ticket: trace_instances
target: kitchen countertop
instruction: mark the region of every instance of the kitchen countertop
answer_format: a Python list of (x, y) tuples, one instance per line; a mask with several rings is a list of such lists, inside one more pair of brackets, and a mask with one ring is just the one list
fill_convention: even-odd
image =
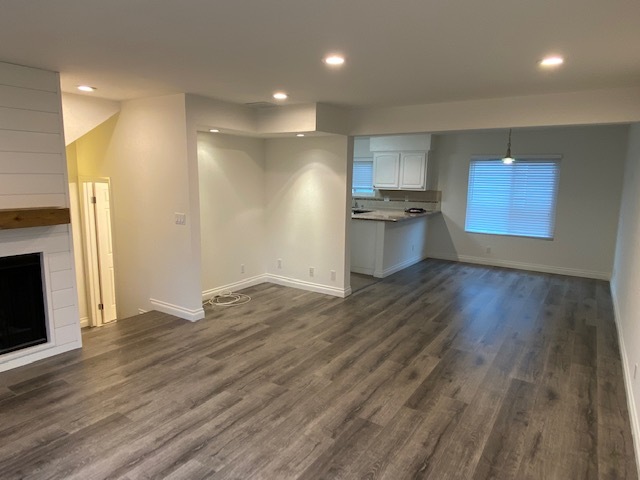
[(364, 213), (352, 214), (351, 218), (355, 220), (365, 220), (378, 221), (397, 222), (404, 221), (416, 218), (419, 218), (431, 216), (441, 212), (439, 211), (426, 211), (428, 212), (414, 214), (406, 213), (402, 210), (394, 210), (388, 209), (386, 210), (374, 210)]

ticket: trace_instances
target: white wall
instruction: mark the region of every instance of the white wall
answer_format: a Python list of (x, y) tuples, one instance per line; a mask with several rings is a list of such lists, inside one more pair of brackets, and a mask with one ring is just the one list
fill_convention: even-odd
[(640, 363), (640, 165), (640, 124), (634, 124), (630, 129), (624, 177), (624, 184), (620, 214), (613, 278), (611, 284), (623, 362), (627, 392), (629, 399), (630, 414), (634, 436), (636, 453), (636, 460), (640, 460), (640, 425), (638, 421), (640, 410), (640, 381), (631, 377), (635, 365)]
[[(265, 214), (265, 141), (261, 139), (210, 133), (198, 133), (198, 150), (200, 205), (200, 220), (202, 255), (202, 281), (203, 295), (208, 298), (214, 294), (224, 290), (232, 290), (249, 286), (248, 282), (263, 282), (266, 271), (265, 252), (266, 237)], [(241, 273), (241, 264), (245, 265), (245, 272)]]
[(640, 87), (632, 87), (518, 97), (511, 97), (395, 107), (380, 107), (356, 109), (349, 112), (349, 135), (369, 135), (397, 133), (458, 131), (518, 127), (607, 124), (640, 121)]
[[(349, 151), (354, 146), (343, 136), (266, 139), (266, 219), (268, 243), (267, 248), (267, 270), (273, 281), (292, 286), (300, 286), (335, 295), (344, 295), (346, 273), (349, 268), (347, 261), (348, 240), (346, 231), (348, 203), (350, 198)], [(309, 267), (315, 267), (315, 277), (309, 276)], [(331, 279), (330, 270), (336, 271), (336, 280)], [(276, 259), (282, 259), (282, 268), (278, 268)]]
[[(506, 131), (491, 133), (462, 133), (436, 136), (430, 161), (438, 163), (438, 190), (442, 191), (441, 215), (430, 219), (428, 246), (429, 256), (583, 276), (608, 279), (612, 270), (627, 133), (627, 126), (591, 126), (520, 130), (514, 130), (512, 150), (515, 155), (562, 154), (557, 210), (555, 237), (553, 241), (514, 237), (464, 233), (469, 163), (470, 157), (475, 154), (504, 154), (507, 138)], [(486, 253), (486, 247), (491, 247), (491, 254)]]
[[(69, 207), (69, 198), (62, 126), (58, 73), (3, 63), (0, 65), (0, 209), (54, 206)], [(51, 226), (0, 231), (0, 255), (5, 256), (42, 252), (49, 338), (47, 343), (0, 356), (0, 371), (12, 368), (69, 350), (81, 347), (81, 342), (73, 254), (71, 225)]]
[(120, 109), (120, 102), (105, 99), (93, 98), (87, 95), (82, 95), (66, 93), (62, 93), (62, 104), (64, 120), (64, 124), (65, 142), (67, 146), (102, 123), (117, 113)]
[[(79, 176), (109, 177), (111, 181), (114, 225), (113, 230), (118, 317), (122, 318), (137, 314), (139, 309), (149, 310), (153, 308), (191, 320), (203, 317), (201, 302), (200, 251), (192, 249), (192, 227), (199, 224), (199, 217), (190, 210), (190, 173), (188, 168), (185, 102), (184, 94), (125, 101), (119, 115), (76, 141)], [(186, 213), (186, 225), (175, 225), (175, 213)]]

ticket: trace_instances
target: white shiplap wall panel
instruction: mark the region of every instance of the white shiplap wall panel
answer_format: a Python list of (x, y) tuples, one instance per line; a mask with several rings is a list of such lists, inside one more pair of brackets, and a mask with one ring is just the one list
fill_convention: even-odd
[(27, 194), (23, 195), (10, 195), (0, 196), (0, 209), (26, 208), (33, 207), (41, 207), (45, 206), (52, 207), (66, 207), (68, 206), (66, 194), (63, 193), (59, 194), (55, 194), (31, 195)]
[(14, 86), (29, 89), (40, 90), (57, 93), (59, 89), (58, 73), (13, 64), (0, 62), (0, 85)]
[(76, 344), (81, 341), (80, 337), (81, 333), (79, 326), (80, 325), (73, 324), (64, 326), (56, 328), (55, 334), (56, 338), (56, 343), (61, 346), (69, 344)]
[(77, 301), (75, 291), (72, 287), (68, 289), (58, 290), (52, 292), (53, 309), (55, 310), (75, 305)]
[(45, 112), (12, 108), (0, 107), (0, 129), (16, 130), (37, 132), (54, 133), (59, 133), (59, 115), (56, 113)]
[(38, 111), (43, 112), (59, 113), (60, 109), (60, 101), (57, 93), (22, 88), (4, 85), (0, 84), (0, 106), (17, 109)]
[(14, 152), (4, 152), (0, 151), (0, 174), (15, 174), (19, 173), (40, 174), (64, 174), (66, 168), (63, 156), (59, 153), (36, 153)]
[(54, 315), (54, 323), (56, 328), (63, 327), (69, 325), (73, 325), (77, 321), (76, 316), (77, 314), (75, 305), (68, 307), (62, 308), (55, 310)]
[(50, 272), (51, 286), (52, 291), (56, 291), (69, 289), (73, 289), (74, 274), (73, 270), (67, 269), (54, 272)]
[(71, 257), (70, 252), (62, 252), (60, 253), (53, 253), (48, 256), (49, 266), (49, 272), (56, 272), (71, 269)]
[(34, 194), (64, 194), (66, 190), (65, 182), (65, 178), (63, 174), (4, 174), (0, 176), (0, 196), (9, 195)]
[(30, 132), (11, 130), (0, 130), (0, 151), (9, 152), (55, 153), (59, 153), (61, 138), (59, 134)]
[[(0, 208), (18, 208), (46, 206), (69, 206), (69, 198), (63, 138), (58, 74), (0, 62)], [(44, 261), (46, 298), (49, 339), (47, 343), (0, 356), (0, 372), (70, 350), (81, 347), (81, 340), (70, 225), (58, 226), (0, 230), (0, 256), (42, 252)]]

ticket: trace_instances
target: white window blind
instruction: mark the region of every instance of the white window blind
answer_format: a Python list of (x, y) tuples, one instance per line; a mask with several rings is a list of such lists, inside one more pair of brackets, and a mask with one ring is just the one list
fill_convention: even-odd
[(553, 239), (560, 157), (540, 159), (518, 159), (512, 165), (504, 165), (500, 159), (473, 159), (470, 163), (467, 206), (465, 231), (477, 233), (522, 236), (549, 239)]
[(354, 159), (353, 166), (353, 174), (352, 189), (353, 193), (368, 194), (374, 194), (373, 183), (373, 160), (368, 158), (366, 159)]

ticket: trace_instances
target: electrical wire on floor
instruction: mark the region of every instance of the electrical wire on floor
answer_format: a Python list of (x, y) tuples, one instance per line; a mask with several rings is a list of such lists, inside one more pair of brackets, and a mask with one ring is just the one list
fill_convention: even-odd
[(226, 307), (233, 306), (238, 306), (243, 305), (251, 301), (251, 297), (245, 294), (230, 292), (224, 292), (211, 298), (203, 303), (203, 306), (209, 305)]

